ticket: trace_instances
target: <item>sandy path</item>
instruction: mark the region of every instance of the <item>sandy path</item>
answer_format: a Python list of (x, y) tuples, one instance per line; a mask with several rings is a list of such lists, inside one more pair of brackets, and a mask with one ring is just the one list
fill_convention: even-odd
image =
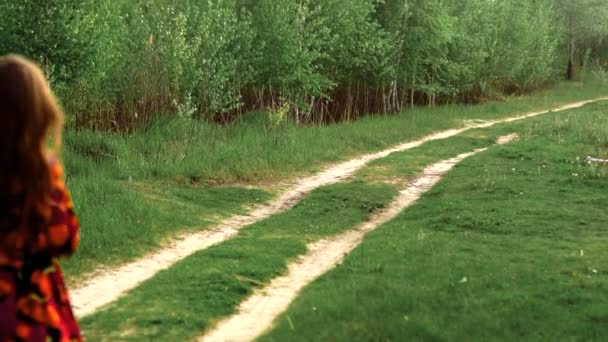
[(231, 218), (219, 225), (206, 231), (183, 236), (177, 239), (167, 247), (112, 270), (102, 270), (90, 277), (80, 286), (71, 290), (71, 299), (77, 316), (81, 317), (91, 314), (101, 307), (112, 302), (125, 293), (134, 288), (160, 271), (169, 267), (179, 261), (196, 252), (222, 242), (237, 234), (240, 229), (261, 220), (292, 207), (303, 197), (316, 188), (341, 181), (351, 176), (368, 162), (385, 157), (392, 153), (403, 151), (417, 147), (427, 142), (452, 137), (470, 129), (488, 127), (499, 123), (510, 122), (548, 113), (552, 111), (561, 111), (580, 107), (592, 102), (608, 100), (608, 97), (574, 103), (550, 110), (530, 113), (505, 119), (470, 124), (462, 128), (448, 130), (435, 133), (414, 141), (406, 142), (380, 152), (365, 155), (333, 166), (315, 175), (297, 180), (295, 185), (269, 204), (256, 206), (246, 215), (238, 215)]
[[(199, 340), (204, 342), (219, 341), (223, 342), (244, 341), (251, 341), (270, 328), (276, 317), (286, 310), (292, 301), (305, 286), (320, 276), (338, 265), (345, 257), (349, 253), (362, 242), (365, 235), (383, 224), (393, 219), (406, 208), (419, 199), (422, 194), (429, 190), (449, 171), (457, 164), (468, 157), (487, 149), (479, 149), (472, 152), (462, 154), (452, 159), (441, 161), (426, 168), (421, 175), (400, 192), (398, 197), (384, 210), (376, 214), (368, 221), (351, 230), (330, 239), (322, 240), (308, 245), (308, 253), (289, 265), (287, 274), (276, 278), (266, 287), (258, 291), (239, 306), (238, 313), (221, 322), (212, 330)], [(505, 144), (515, 139), (517, 135), (510, 135), (499, 138), (497, 144)]]

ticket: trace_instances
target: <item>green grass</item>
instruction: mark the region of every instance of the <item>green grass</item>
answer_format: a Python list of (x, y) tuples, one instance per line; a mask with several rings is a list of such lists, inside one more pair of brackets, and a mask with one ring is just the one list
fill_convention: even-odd
[(495, 119), (533, 110), (545, 109), (574, 101), (608, 95), (606, 84), (598, 79), (590, 79), (584, 83), (560, 83), (555, 88), (528, 96), (507, 98), (505, 102), (500, 102), (477, 105), (451, 105), (433, 108), (417, 108), (406, 111), (399, 115), (383, 116), (371, 116), (357, 121), (325, 126), (296, 127), (288, 124), (279, 130), (277, 139), (266, 130), (265, 113), (248, 114), (232, 125), (220, 127), (201, 122), (175, 119), (156, 121), (144, 130), (127, 135), (86, 131), (68, 131), (65, 138), (67, 147), (66, 160), (69, 172), (76, 176), (104, 174), (113, 178), (126, 180), (130, 177), (138, 180), (155, 179), (172, 179), (219, 183), (270, 181), (318, 170), (323, 164), (347, 159), (365, 152), (376, 151), (400, 142), (420, 137), (434, 131), (461, 126), (464, 120)]
[[(114, 133), (70, 130), (65, 133), (65, 158), (67, 180), (82, 224), (82, 244), (75, 258), (67, 262), (67, 274), (73, 280), (100, 266), (114, 266), (141, 256), (183, 231), (204, 229), (218, 218), (242, 211), (251, 204), (270, 199), (272, 193), (233, 187), (243, 183), (264, 188), (283, 179), (316, 171), (327, 163), (345, 160), (365, 152), (376, 151), (402, 141), (417, 138), (433, 131), (462, 125), (463, 120), (496, 118), (536, 109), (552, 107), (563, 103), (605, 95), (605, 81), (590, 78), (583, 83), (561, 83), (554, 88), (531, 96), (510, 98), (504, 103), (491, 103), (475, 106), (456, 105), (434, 108), (418, 108), (395, 116), (369, 117), (356, 122), (324, 126), (297, 127), (287, 125), (279, 130), (276, 136), (267, 132), (264, 113), (247, 115), (234, 124), (224, 127), (215, 126), (202, 122), (179, 120), (163, 120), (155, 122), (145, 129), (128, 135)], [(174, 191), (184, 191), (188, 196), (176, 196)], [(217, 188), (217, 184), (234, 186)]]
[(117, 264), (125, 260), (132, 259), (160, 246), (169, 233), (175, 235), (185, 232), (204, 229), (231, 214), (244, 213), (247, 205), (265, 201), (271, 196), (267, 193), (259, 190), (230, 187), (217, 187), (155, 183), (151, 184), (137, 184), (107, 179), (92, 179), (84, 178), (77, 184), (70, 184), (72, 196), (77, 199), (76, 208), (81, 220), (81, 242), (78, 252), (71, 258), (64, 261), (64, 267), (71, 280), (76, 280), (75, 275), (82, 274), (93, 270), (100, 264)]
[(396, 189), (386, 185), (369, 185), (352, 183), (327, 186), (316, 190), (292, 209), (245, 228), (236, 238), (195, 254), (164, 271), (113, 304), (107, 309), (85, 319), (81, 323), (88, 340), (142, 340), (179, 341), (196, 336), (214, 321), (233, 312), (237, 304), (245, 298), (256, 287), (255, 282), (266, 282), (285, 271), (287, 262), (306, 251), (306, 243), (339, 233), (365, 220), (374, 210), (383, 207), (396, 195)]
[[(196, 254), (185, 261), (162, 273), (110, 308), (84, 321), (87, 337), (95, 339), (167, 339), (176, 340), (201, 334), (214, 320), (230, 314), (255, 285), (235, 278), (241, 276), (259, 282), (266, 282), (284, 271), (287, 261), (304, 252), (305, 243), (338, 233), (363, 220), (371, 209), (381, 207), (392, 197), (394, 187), (380, 184), (384, 182), (393, 183), (394, 179), (406, 179), (420, 172), (427, 165), (477, 148), (489, 146), (509, 128), (497, 127), (492, 129), (472, 130), (463, 135), (445, 140), (434, 141), (410, 151), (393, 154), (362, 169), (355, 178), (353, 183), (328, 186), (315, 191), (294, 209), (247, 228), (235, 239)], [(113, 335), (104, 337), (102, 331), (116, 331)], [(377, 177), (374, 173), (383, 169), (382, 177)], [(160, 296), (170, 292), (170, 296)]]
[(423, 171), (425, 167), (441, 160), (449, 159), (463, 153), (472, 151), (476, 149), (488, 147), (495, 143), (499, 137), (513, 132), (510, 125), (497, 125), (490, 128), (469, 130), (457, 136), (446, 139), (431, 141), (419, 147), (407, 151), (394, 153), (384, 158), (373, 161), (368, 164), (355, 174), (355, 180), (362, 182), (373, 182), (394, 183), (404, 185), (413, 177), (417, 175)]
[(520, 132), (520, 140), (505, 146), (497, 147), (462, 162), (418, 202), (395, 219), (369, 234), (363, 243), (347, 257), (342, 265), (311, 284), (277, 321), (277, 327), (262, 337), (260, 341), (299, 341), (322, 340), (336, 341), (447, 340), (607, 340), (608, 334), (608, 251), (606, 196), (608, 192), (608, 167), (596, 167), (582, 162), (586, 155), (608, 158), (608, 105), (604, 103), (511, 125), (507, 128)]

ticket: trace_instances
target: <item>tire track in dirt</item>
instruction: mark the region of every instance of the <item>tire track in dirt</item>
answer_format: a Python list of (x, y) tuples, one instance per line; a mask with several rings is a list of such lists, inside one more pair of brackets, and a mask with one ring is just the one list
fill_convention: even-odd
[[(307, 253), (289, 265), (287, 273), (271, 281), (268, 286), (257, 291), (239, 306), (238, 313), (222, 321), (211, 331), (198, 340), (202, 342), (252, 341), (272, 326), (275, 319), (288, 308), (289, 304), (293, 301), (304, 287), (322, 275), (334, 268), (355, 248), (362, 242), (366, 234), (398, 216), (405, 209), (413, 204), (426, 192), (436, 185), (456, 164), (469, 157), (488, 149), (484, 148), (462, 154), (454, 158), (438, 162), (428, 167), (405, 188), (401, 191), (396, 199), (385, 209), (373, 215), (371, 219), (353, 229), (334, 237), (309, 244)], [(510, 142), (518, 137), (513, 134), (498, 139), (497, 144), (502, 145)]]
[(414, 141), (406, 142), (376, 153), (367, 154), (351, 160), (334, 165), (319, 173), (309, 177), (299, 179), (295, 184), (278, 198), (268, 204), (256, 206), (247, 215), (236, 215), (211, 229), (182, 236), (174, 240), (169, 246), (114, 269), (103, 269), (88, 277), (81, 286), (74, 288), (71, 292), (71, 299), (75, 313), (79, 317), (83, 317), (93, 313), (101, 307), (110, 303), (162, 270), (167, 268), (194, 253), (220, 243), (234, 236), (244, 227), (250, 225), (294, 206), (302, 198), (313, 190), (322, 186), (339, 182), (351, 176), (358, 170), (371, 161), (386, 157), (391, 153), (405, 151), (419, 146), (430, 141), (444, 139), (460, 134), (470, 129), (490, 127), (496, 124), (511, 122), (521, 120), (551, 112), (562, 111), (581, 107), (589, 103), (608, 100), (608, 97), (578, 102), (549, 110), (529, 113), (504, 119), (481, 122), (467, 125), (461, 128), (451, 129), (434, 133)]

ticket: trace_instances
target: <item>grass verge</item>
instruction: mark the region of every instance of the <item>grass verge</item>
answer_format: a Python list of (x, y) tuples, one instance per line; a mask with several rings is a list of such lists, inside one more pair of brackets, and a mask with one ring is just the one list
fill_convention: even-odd
[(364, 340), (605, 340), (608, 336), (608, 268), (606, 224), (608, 213), (605, 209), (608, 186), (608, 167), (584, 163), (586, 155), (608, 158), (608, 121), (606, 104), (594, 104), (581, 109), (530, 120), (508, 127), (519, 132), (520, 141), (472, 157), (460, 164), (415, 205), (371, 234), (339, 267), (308, 286), (285, 314), (278, 319), (276, 328), (262, 337), (260, 341)]

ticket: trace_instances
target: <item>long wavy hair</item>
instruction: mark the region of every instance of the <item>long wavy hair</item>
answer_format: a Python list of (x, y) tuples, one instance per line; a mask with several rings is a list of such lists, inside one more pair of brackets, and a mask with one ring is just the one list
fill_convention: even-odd
[(39, 224), (35, 224), (32, 220), (48, 219), (52, 189), (49, 158), (59, 155), (64, 118), (64, 114), (50, 88), (46, 77), (37, 65), (20, 56), (11, 55), (0, 57), (0, 208), (0, 238), (16, 230), (22, 230), (27, 234), (25, 238), (33, 238), (41, 228)]

